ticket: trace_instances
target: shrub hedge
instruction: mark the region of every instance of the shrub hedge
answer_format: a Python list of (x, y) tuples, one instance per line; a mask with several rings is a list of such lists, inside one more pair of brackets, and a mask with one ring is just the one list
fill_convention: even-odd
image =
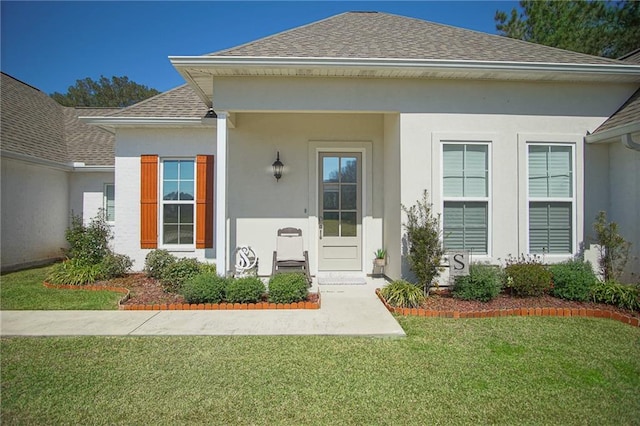
[(232, 303), (255, 303), (261, 299), (266, 290), (264, 283), (257, 277), (246, 277), (244, 278), (240, 278), (229, 280), (226, 290), (226, 301)]
[(269, 301), (273, 303), (292, 303), (306, 300), (308, 293), (308, 283), (304, 274), (296, 273), (286, 273), (282, 274), (277, 274), (269, 280)]
[(479, 263), (470, 265), (470, 274), (467, 276), (460, 276), (456, 277), (452, 292), (453, 297), (464, 300), (475, 300), (487, 302), (497, 297), (501, 290), (501, 273), (499, 267)]
[(553, 265), (549, 267), (553, 277), (553, 288), (552, 292), (555, 297), (569, 300), (584, 301), (589, 300), (592, 286), (596, 283), (597, 279), (589, 262), (586, 262), (576, 259)]
[(218, 276), (217, 274), (209, 272), (204, 272), (193, 276), (184, 282), (180, 290), (180, 294), (184, 297), (187, 303), (221, 303), (225, 298), (226, 289), (229, 281), (227, 278)]
[(550, 289), (552, 275), (550, 271), (542, 264), (537, 256), (521, 256), (518, 258), (511, 258), (507, 259), (504, 273), (506, 282), (505, 285), (513, 291), (516, 296), (524, 297), (531, 296), (540, 296)]

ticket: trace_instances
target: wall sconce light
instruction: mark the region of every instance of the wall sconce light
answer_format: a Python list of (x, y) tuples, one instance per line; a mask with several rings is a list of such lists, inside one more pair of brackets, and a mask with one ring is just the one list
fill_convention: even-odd
[(277, 158), (275, 162), (272, 165), (274, 177), (275, 177), (278, 182), (281, 177), (282, 177), (282, 173), (284, 165), (283, 164), (280, 160), (279, 155), (279, 150), (277, 153)]

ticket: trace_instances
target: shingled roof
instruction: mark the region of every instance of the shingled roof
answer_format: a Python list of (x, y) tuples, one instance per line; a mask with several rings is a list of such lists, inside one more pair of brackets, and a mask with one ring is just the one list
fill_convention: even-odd
[(73, 162), (82, 162), (86, 165), (101, 166), (109, 166), (114, 164), (114, 135), (100, 128), (82, 123), (76, 118), (81, 115), (105, 115), (118, 110), (114, 108), (81, 108), (63, 107), (41, 91), (2, 72), (0, 83), (1, 113), (1, 131), (0, 143), (3, 152), (13, 153), (66, 165)]
[(191, 86), (186, 84), (165, 92), (109, 115), (112, 117), (151, 117), (174, 118), (202, 118), (208, 112), (208, 108), (196, 94)]
[(378, 12), (347, 12), (229, 49), (212, 53), (208, 56), (340, 58), (416, 59), (560, 63), (581, 64), (619, 64), (619, 61), (564, 50), (513, 39), (396, 15)]
[[(599, 133), (635, 122), (640, 122), (640, 88), (608, 119), (592, 133)], [(640, 49), (636, 49), (636, 50), (625, 55), (620, 59), (625, 62), (640, 64)]]

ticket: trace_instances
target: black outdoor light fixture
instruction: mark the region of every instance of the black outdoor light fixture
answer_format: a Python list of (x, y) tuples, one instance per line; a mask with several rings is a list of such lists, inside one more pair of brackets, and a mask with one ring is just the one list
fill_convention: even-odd
[(283, 164), (280, 160), (279, 155), (279, 150), (277, 153), (277, 158), (275, 162), (272, 165), (274, 177), (275, 177), (277, 181), (282, 177), (282, 173), (284, 165)]

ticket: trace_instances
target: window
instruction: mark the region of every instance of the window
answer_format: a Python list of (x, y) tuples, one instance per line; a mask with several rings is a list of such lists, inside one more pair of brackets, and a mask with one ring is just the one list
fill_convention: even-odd
[(103, 194), (103, 207), (105, 212), (106, 222), (115, 222), (115, 195), (114, 184), (105, 184)]
[(568, 254), (573, 252), (573, 213), (574, 209), (573, 172), (573, 147), (568, 145), (554, 145), (528, 144), (528, 173), (529, 253)]
[(162, 238), (162, 245), (194, 245), (195, 203), (195, 165), (193, 159), (177, 160), (162, 160), (161, 202)]
[(488, 144), (463, 143), (444, 143), (443, 148), (443, 232), (445, 249), (466, 249), (478, 254), (488, 254), (488, 249), (489, 185)]

